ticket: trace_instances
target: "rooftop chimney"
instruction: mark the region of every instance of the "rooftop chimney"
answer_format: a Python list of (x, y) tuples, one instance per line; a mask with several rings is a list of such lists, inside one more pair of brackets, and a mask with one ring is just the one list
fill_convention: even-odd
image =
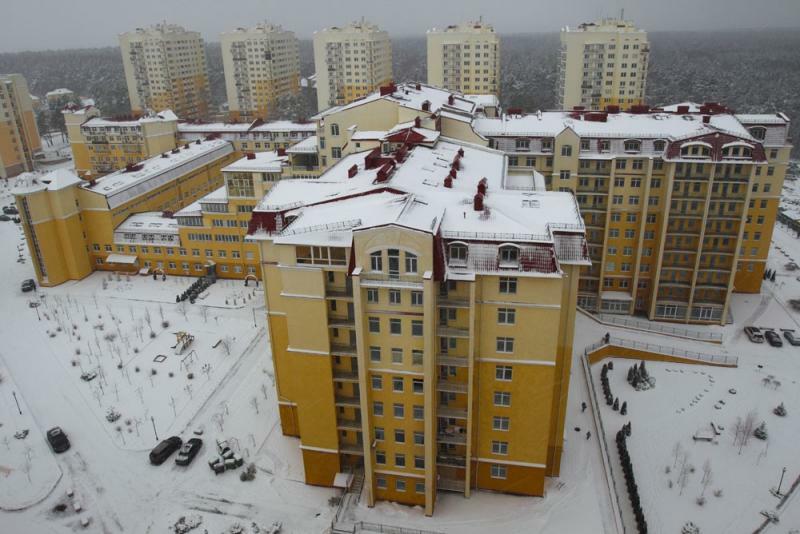
[(415, 85), (415, 89), (417, 90), (421, 90), (421, 85), (420, 83), (416, 83)]
[(416, 116), (414, 120), (414, 127), (416, 128), (420, 128), (421, 126), (421, 120), (419, 116)]
[(448, 98), (448, 105), (451, 105), (451, 107), (454, 103), (454, 95), (452, 94), (450, 94)]
[(484, 198), (482, 194), (480, 193), (476, 193), (473, 199), (473, 205), (474, 211), (483, 211), (484, 207)]
[(249, 160), (255, 160), (256, 158), (256, 157), (255, 153), (249, 152), (246, 154), (246, 158)]
[(430, 112), (430, 101), (426, 100), (424, 102), (423, 100), (421, 107), (422, 111)]
[(710, 122), (710, 115), (703, 115), (702, 120), (703, 123), (705, 124), (709, 124)]
[(380, 96), (383, 96), (390, 95), (395, 92), (396, 88), (395, 84), (391, 81), (388, 85), (380, 87)]
[(358, 168), (357, 164), (353, 164), (348, 170), (348, 178), (350, 178), (354, 177), (357, 173), (358, 172)]
[(481, 193), (481, 196), (485, 196), (487, 191), (488, 185), (488, 181), (485, 177), (480, 180), (480, 181), (477, 186), (477, 190), (480, 195)]
[(277, 148), (277, 155), (280, 157), (286, 156), (286, 149), (284, 148)]
[(447, 188), (452, 188), (453, 183), (453, 179), (449, 174), (444, 180), (444, 187)]
[(688, 114), (689, 112), (689, 106), (687, 105), (679, 105), (677, 108), (677, 113), (680, 114)]

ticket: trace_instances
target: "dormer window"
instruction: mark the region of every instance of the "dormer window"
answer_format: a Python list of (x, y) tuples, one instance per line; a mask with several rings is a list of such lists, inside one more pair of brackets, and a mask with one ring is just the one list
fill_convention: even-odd
[(452, 265), (466, 265), (467, 261), (468, 247), (463, 243), (454, 243), (449, 246), (449, 263)]
[(370, 267), (371, 271), (382, 271), (382, 254), (379, 250), (370, 254)]
[(766, 128), (761, 126), (757, 126), (749, 129), (749, 132), (752, 137), (760, 141), (764, 140), (766, 136)]
[(598, 143), (599, 150), (601, 153), (604, 152), (609, 152), (610, 150), (610, 141), (606, 140), (600, 140)]
[(514, 245), (504, 245), (499, 248), (499, 255), (500, 267), (510, 266), (517, 267), (519, 260), (519, 248)]
[(681, 147), (681, 156), (688, 158), (706, 158), (710, 157), (710, 147), (704, 144), (694, 143), (686, 144)]
[(662, 140), (655, 140), (653, 144), (654, 151), (658, 152), (662, 152), (665, 150), (666, 146), (666, 141)]
[(516, 141), (516, 150), (529, 150), (530, 146), (530, 139), (524, 138), (517, 138)]
[(641, 141), (637, 140), (626, 140), (624, 143), (624, 148), (625, 152), (633, 153), (637, 153), (641, 151)]
[(542, 151), (545, 152), (552, 152), (553, 148), (553, 139), (551, 138), (543, 138), (541, 142), (542, 146)]

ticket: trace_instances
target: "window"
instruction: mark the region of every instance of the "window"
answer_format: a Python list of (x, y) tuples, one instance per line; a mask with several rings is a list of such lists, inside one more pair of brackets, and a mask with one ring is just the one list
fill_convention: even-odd
[(504, 353), (513, 353), (514, 339), (509, 337), (496, 337), (496, 348), (497, 352)]
[(382, 441), (385, 439), (385, 435), (384, 430), (382, 427), (375, 427), (374, 430), (375, 436), (375, 440)]
[(412, 291), (411, 294), (411, 302), (412, 306), (422, 306), (423, 304), (423, 292), (419, 291)]
[(403, 392), (404, 390), (404, 381), (402, 377), (393, 377), (392, 379), (392, 383), (393, 391), (396, 392)]
[(490, 470), (490, 474), (491, 478), (500, 479), (506, 479), (507, 475), (507, 470), (506, 466), (494, 464), (492, 464)]
[(376, 390), (381, 390), (382, 388), (382, 376), (380, 375), (372, 375), (371, 378), (372, 388)]
[(654, 141), (653, 146), (654, 150), (658, 152), (663, 152), (666, 147), (666, 141), (662, 140), (658, 140)]
[(392, 348), (391, 351), (392, 359), (392, 363), (395, 364), (402, 364), (403, 362), (403, 349), (401, 348)]
[(570, 171), (568, 170), (561, 170), (560, 173), (560, 179), (563, 180), (569, 180), (571, 175)]
[[(377, 488), (382, 489), (386, 489), (387, 487), (387, 482), (385, 478), (380, 476), (376, 478), (376, 484)], [(378, 463), (377, 460), (377, 455), (378, 453), (376, 451), (376, 463)], [(382, 463), (386, 464), (385, 463), (385, 456), (384, 454), (384, 459)]]
[(395, 429), (394, 434), (394, 441), (397, 443), (405, 443), (405, 431), (402, 429)]
[(618, 169), (622, 170), (626, 168), (626, 160), (622, 159), (617, 159), (615, 165), (616, 169)]
[(416, 255), (411, 253), (405, 252), (405, 269), (407, 273), (417, 273), (418, 264), (418, 260)]
[(379, 318), (375, 317), (369, 317), (368, 322), (368, 328), (370, 333), (379, 333), (380, 331), (380, 323)]
[(379, 250), (370, 254), (370, 269), (373, 271), (382, 271), (382, 254)]
[(499, 292), (503, 294), (515, 294), (517, 290), (517, 278), (511, 277), (500, 277), (499, 282)]
[(423, 393), (424, 385), (423, 379), (415, 378), (413, 379), (412, 380), (412, 391), (415, 393)]
[(423, 321), (421, 320), (412, 320), (412, 336), (423, 336)]
[(372, 303), (378, 303), (379, 301), (379, 293), (378, 289), (367, 289), (367, 302)]
[(640, 152), (642, 148), (642, 142), (634, 140), (625, 141), (625, 152)]
[(373, 415), (376, 416), (383, 416), (384, 413), (383, 404), (381, 401), (374, 401), (373, 404)]
[(424, 457), (422, 456), (415, 456), (414, 461), (414, 467), (418, 469), (423, 469), (425, 468), (425, 464)]
[(571, 156), (572, 154), (572, 146), (570, 145), (562, 145), (561, 150), (561, 155), (564, 156)]
[(512, 375), (513, 371), (511, 366), (505, 366), (497, 365), (496, 368), (496, 379), (503, 381), (512, 381)]
[(424, 418), (424, 410), (423, 406), (418, 405), (414, 405), (413, 408), (413, 419), (416, 420), (423, 420)]
[(402, 331), (401, 326), (401, 320), (399, 319), (390, 319), (390, 333), (393, 335), (401, 335)]
[(421, 350), (415, 349), (413, 350), (412, 351), (412, 365), (422, 365), (423, 363), (423, 351)]
[(449, 248), (449, 257), (451, 263), (459, 263), (463, 264), (466, 263), (467, 257), (467, 246), (463, 244), (451, 244)]
[(496, 391), (494, 394), (494, 406), (501, 406), (506, 407), (510, 406), (511, 402), (511, 392), (500, 392)]
[(509, 417), (503, 416), (493, 416), (493, 430), (502, 431), (509, 431), (510, 421)]
[(511, 308), (498, 308), (498, 324), (515, 324), (515, 309)]
[(757, 140), (764, 140), (766, 135), (766, 128), (760, 126), (756, 126), (749, 129), (750, 134)]
[(415, 446), (416, 445), (424, 445), (424, 433), (420, 431), (414, 431), (413, 436)]
[(385, 452), (376, 450), (376, 464), (386, 465), (386, 459)]
[(401, 291), (396, 289), (390, 289), (389, 292), (389, 303), (397, 305), (401, 304)]
[(339, 134), (339, 125), (335, 123), (330, 124), (330, 132), (332, 136), (338, 136)]
[(403, 418), (404, 416), (404, 405), (400, 403), (395, 403), (393, 406), (393, 414), (395, 418)]
[(529, 139), (521, 138), (517, 138), (515, 144), (517, 150), (528, 150), (530, 146), (530, 141)]
[(492, 441), (492, 453), (500, 455), (508, 455), (508, 442), (500, 441)]
[(424, 494), (425, 492), (425, 483), (423, 482), (416, 482), (415, 485), (415, 492), (419, 494)]
[(510, 245), (506, 245), (499, 248), (500, 255), (500, 259), (501, 267), (503, 263), (504, 264), (514, 264), (518, 263), (518, 259), (519, 249), (515, 246)]
[(370, 349), (370, 360), (373, 362), (380, 362), (381, 360), (381, 348), (377, 346), (371, 346)]

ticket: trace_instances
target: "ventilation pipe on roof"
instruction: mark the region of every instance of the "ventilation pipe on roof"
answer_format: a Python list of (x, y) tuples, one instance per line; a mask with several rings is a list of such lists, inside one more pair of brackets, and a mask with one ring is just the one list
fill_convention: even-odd
[(459, 148), (458, 153), (459, 156), (463, 158), (465, 153), (463, 148)]
[(419, 116), (416, 116), (414, 120), (414, 127), (416, 128), (420, 128), (421, 126), (421, 120)]
[(195, 144), (200, 145), (201, 143), (201, 139), (197, 139), (195, 142)]
[(255, 153), (249, 152), (246, 155), (246, 159), (249, 160), (255, 160), (256, 158), (256, 157)]
[(420, 83), (416, 83), (415, 85), (415, 89), (417, 90), (421, 90), (421, 85)]
[(449, 176), (456, 180), (457, 177), (457, 171), (455, 168), (451, 168), (449, 174)]
[(277, 155), (280, 157), (286, 156), (286, 149), (284, 148), (278, 148), (277, 151)]
[(430, 101), (426, 100), (424, 102), (423, 100), (421, 107), (422, 111), (429, 112), (430, 112), (430, 105), (431, 105)]
[(473, 207), (474, 211), (479, 211), (479, 212), (483, 211), (484, 207), (484, 196), (480, 193), (476, 193), (473, 199)]
[(177, 148), (175, 148), (171, 150), (172, 155), (173, 154), (175, 154), (179, 153), (179, 149)]
[(680, 114), (688, 114), (689, 112), (689, 106), (687, 105), (679, 105), (677, 108), (677, 113)]
[(161, 158), (167, 159), (169, 157), (168, 153), (162, 153), (161, 156)]
[(477, 192), (483, 196), (486, 196), (488, 187), (488, 181), (485, 177), (480, 180), (480, 181), (477, 186)]
[(448, 98), (448, 105), (452, 106), (454, 103), (454, 95), (452, 94), (450, 94)]
[(357, 164), (353, 164), (348, 170), (348, 178), (352, 178), (353, 177), (357, 174), (358, 170), (358, 168)]
[(705, 124), (709, 124), (710, 122), (710, 115), (703, 115), (702, 120), (703, 123)]

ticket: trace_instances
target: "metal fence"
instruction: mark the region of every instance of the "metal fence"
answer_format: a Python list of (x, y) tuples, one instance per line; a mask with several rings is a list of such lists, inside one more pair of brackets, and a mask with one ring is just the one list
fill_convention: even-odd
[(376, 523), (358, 521), (353, 526), (352, 534), (365, 531), (370, 533), (393, 534), (442, 534), (441, 532), (426, 530), (393, 526)]
[(723, 338), (722, 333), (707, 332), (666, 324), (661, 324), (629, 317), (605, 314), (599, 314), (594, 316), (603, 323), (668, 335), (701, 341), (721, 343)]
[(684, 350), (673, 347), (649, 343), (623, 339), (615, 337), (610, 337), (607, 342), (605, 339), (588, 346), (584, 350), (584, 355), (587, 355), (602, 347), (608, 345), (636, 349), (663, 355), (680, 357), (697, 361), (721, 365), (734, 367), (738, 366), (738, 357), (734, 356), (717, 355)]

